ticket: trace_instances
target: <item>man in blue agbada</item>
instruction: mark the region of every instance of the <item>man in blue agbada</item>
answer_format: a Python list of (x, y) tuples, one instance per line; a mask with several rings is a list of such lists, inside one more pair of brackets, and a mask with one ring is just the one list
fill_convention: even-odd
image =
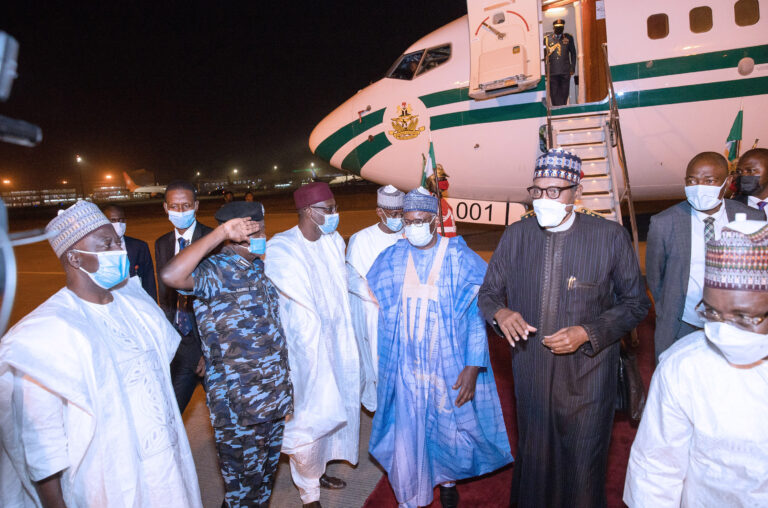
[(486, 271), (486, 263), (468, 247), (461, 237), (445, 238), (437, 235), (436, 217), (439, 202), (424, 189), (419, 188), (406, 194), (404, 205), (405, 237), (381, 253), (367, 274), (369, 285), (380, 306), (378, 333), (379, 372), (378, 396), (379, 406), (374, 418), (369, 448), (371, 454), (386, 470), (400, 506), (409, 507), (426, 506), (432, 502), (434, 486), (439, 485), (442, 507), (457, 506), (459, 497), (453, 482), (491, 472), (511, 462), (512, 458), (489, 357), (485, 325), (477, 306), (477, 295)]

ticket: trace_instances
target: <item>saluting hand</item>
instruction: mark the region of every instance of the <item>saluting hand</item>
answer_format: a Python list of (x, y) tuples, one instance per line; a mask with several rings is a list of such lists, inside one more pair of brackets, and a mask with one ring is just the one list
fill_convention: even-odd
[(521, 314), (506, 308), (502, 308), (497, 311), (494, 317), (504, 336), (512, 347), (515, 347), (515, 341), (519, 341), (520, 339), (527, 340), (529, 333), (535, 332), (537, 329), (528, 324), (523, 318)]
[(259, 223), (248, 218), (236, 218), (228, 221), (223, 224), (222, 225), (226, 238), (236, 243), (240, 243), (248, 240), (250, 235), (254, 234), (259, 232), (261, 227)]
[(549, 336), (546, 336), (542, 342), (546, 346), (555, 354), (569, 354), (575, 352), (582, 344), (586, 343), (589, 339), (587, 332), (582, 326), (572, 326), (564, 328)]
[(455, 401), (456, 406), (459, 407), (473, 399), (475, 391), (477, 377), (479, 372), (479, 367), (475, 366), (466, 366), (459, 375), (456, 382), (452, 388), (455, 390), (460, 389), (459, 393)]

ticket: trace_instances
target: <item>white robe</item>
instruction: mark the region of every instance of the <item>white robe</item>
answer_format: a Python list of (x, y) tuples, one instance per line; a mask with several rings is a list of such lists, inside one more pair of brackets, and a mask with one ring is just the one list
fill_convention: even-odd
[(729, 364), (716, 347), (707, 341), (703, 331), (698, 331), (676, 342), (664, 355), (653, 377), (649, 394), (637, 435), (632, 447), (624, 490), (624, 501), (630, 508), (697, 507), (701, 506), (734, 507), (768, 506), (768, 361), (750, 369), (740, 369)]
[[(105, 305), (88, 304), (66, 288), (60, 290), (11, 329), (0, 342), (0, 506), (31, 507), (40, 505), (32, 480), (39, 480), (63, 469), (61, 483), (66, 505), (73, 507), (201, 507), (201, 501), (194, 463), (170, 380), (169, 365), (180, 339), (157, 305), (142, 288), (135, 276), (126, 286), (112, 292), (115, 301)], [(30, 426), (39, 425), (40, 433), (30, 432)]]
[(360, 401), (360, 376), (359, 355), (351, 321), (344, 253), (344, 241), (338, 233), (323, 235), (315, 242), (307, 241), (297, 226), (289, 230), (275, 235), (267, 244), (265, 272), (280, 292), (280, 314), (287, 341), (292, 382), (294, 387), (294, 414), (286, 422), (283, 440), (282, 451), (297, 458), (304, 464), (324, 469), (326, 462), (333, 460), (345, 460), (356, 465), (358, 455)]
[(352, 235), (347, 250), (347, 263), (349, 283), (350, 304), (355, 334), (360, 351), (361, 373), (361, 402), (370, 411), (376, 411), (376, 395), (378, 375), (377, 333), (378, 323), (378, 306), (369, 289), (366, 276), (379, 254), (403, 237), (401, 232), (390, 234), (383, 232), (377, 223)]

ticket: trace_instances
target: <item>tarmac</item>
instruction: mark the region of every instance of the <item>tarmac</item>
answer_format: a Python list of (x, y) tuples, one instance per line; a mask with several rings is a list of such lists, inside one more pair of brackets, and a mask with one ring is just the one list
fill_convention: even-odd
[[(11, 325), (27, 314), (65, 285), (63, 268), (46, 241), (15, 248), (18, 275), (16, 296), (11, 319)], [(208, 508), (219, 508), (223, 499), (223, 487), (203, 390), (200, 385), (183, 415), (198, 474), (204, 506)], [(361, 428), (359, 462), (355, 468), (345, 463), (331, 463), (327, 473), (347, 480), (347, 488), (335, 491), (322, 490), (321, 502), (325, 507), (354, 508), (361, 507), (383, 474), (382, 470), (373, 461), (367, 452), (372, 416), (363, 410), (361, 414)], [(340, 214), (339, 232), (346, 239), (357, 231), (378, 221), (374, 211), (376, 204), (375, 186), (359, 186), (335, 191)], [(154, 240), (172, 229), (164, 211), (161, 199), (138, 203), (125, 203), (127, 218), (127, 235), (147, 241), (154, 259)], [(257, 197), (265, 205), (265, 224), (268, 237), (275, 233), (289, 229), (298, 223), (290, 194)], [(503, 227), (459, 223), (458, 230), (471, 248), (488, 261), (503, 231)], [(297, 489), (292, 484), (287, 458), (282, 455), (270, 506), (279, 508), (301, 506)], [(55, 215), (56, 209), (51, 207), (46, 209), (9, 210), (11, 232), (42, 228)], [(212, 227), (216, 225), (214, 214), (224, 202), (219, 198), (201, 198), (197, 217), (199, 221)], [(644, 241), (641, 245), (641, 261), (644, 257)]]

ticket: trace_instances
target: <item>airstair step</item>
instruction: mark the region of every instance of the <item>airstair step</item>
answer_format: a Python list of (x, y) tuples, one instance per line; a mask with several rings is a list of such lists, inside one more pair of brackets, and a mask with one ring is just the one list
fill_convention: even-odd
[(593, 116), (569, 117), (560, 118), (556, 117), (552, 117), (553, 128), (560, 132), (568, 130), (583, 129), (593, 129), (602, 128), (602, 127), (606, 121), (606, 115), (591, 115)]
[(578, 156), (583, 160), (588, 159), (601, 159), (607, 157), (607, 149), (604, 143), (603, 144), (585, 145), (576, 145), (564, 148)]
[(589, 177), (597, 175), (605, 175), (609, 173), (608, 165), (608, 161), (605, 159), (595, 159), (597, 160), (582, 161), (582, 170), (584, 173), (585, 177)]
[(605, 175), (594, 177), (584, 177), (580, 182), (585, 193), (604, 192), (610, 192), (612, 189), (612, 184), (610, 176)]
[(557, 131), (557, 144), (567, 149), (567, 145), (590, 144), (605, 141), (605, 134), (603, 129), (584, 129), (586, 130), (566, 131)]
[(591, 210), (609, 210), (614, 208), (614, 202), (613, 197), (609, 194), (603, 194), (599, 195), (581, 196), (580, 205)]

